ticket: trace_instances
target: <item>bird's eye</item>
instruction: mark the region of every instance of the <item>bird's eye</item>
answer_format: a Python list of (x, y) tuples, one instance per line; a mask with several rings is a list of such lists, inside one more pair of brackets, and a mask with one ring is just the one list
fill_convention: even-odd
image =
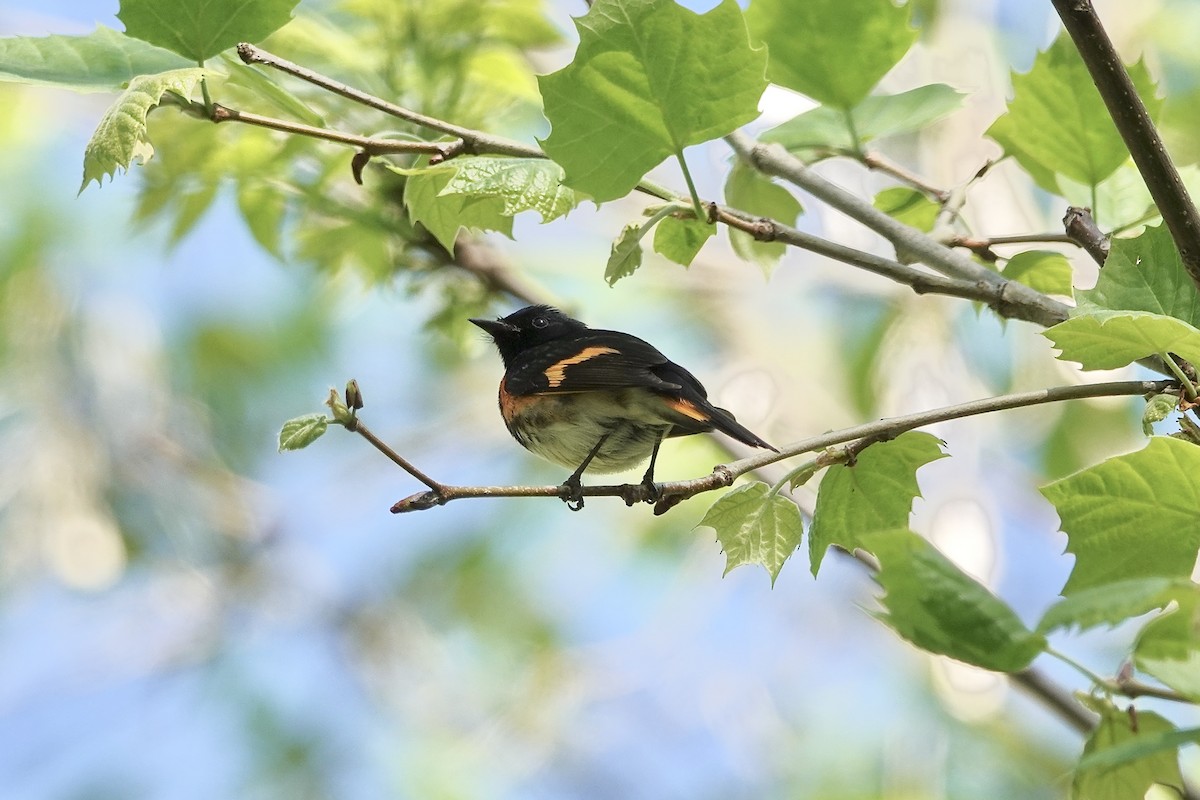
[(534, 328), (541, 329), (547, 327), (549, 323), (549, 321), (546, 317), (542, 316), (535, 316), (531, 322), (531, 323)]

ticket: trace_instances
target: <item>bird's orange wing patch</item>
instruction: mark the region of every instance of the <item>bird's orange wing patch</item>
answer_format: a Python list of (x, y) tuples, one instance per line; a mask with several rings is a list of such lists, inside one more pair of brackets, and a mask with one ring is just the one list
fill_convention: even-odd
[(681, 398), (667, 398), (667, 405), (673, 410), (685, 416), (703, 423), (711, 422), (711, 417), (704, 411), (688, 400)]
[(607, 346), (592, 346), (585, 348), (576, 354), (558, 361), (546, 369), (544, 373), (550, 388), (558, 388), (566, 378), (565, 373), (567, 368), (573, 365), (579, 364), (601, 355), (610, 354), (617, 354), (621, 351)]

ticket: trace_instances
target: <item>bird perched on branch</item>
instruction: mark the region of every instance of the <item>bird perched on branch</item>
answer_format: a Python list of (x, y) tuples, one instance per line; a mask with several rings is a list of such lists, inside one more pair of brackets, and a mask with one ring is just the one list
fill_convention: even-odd
[(776, 449), (736, 421), (731, 413), (709, 403), (704, 387), (692, 374), (640, 338), (617, 331), (593, 329), (549, 306), (535, 305), (496, 320), (470, 319), (493, 338), (506, 369), (499, 387), (499, 407), (509, 432), (525, 449), (574, 471), (564, 483), (567, 503), (572, 510), (582, 509), (581, 478), (586, 469), (600, 473), (619, 472), (651, 459), (642, 482), (652, 498), (658, 496), (653, 481), (655, 461), (663, 439), (718, 430), (749, 446)]

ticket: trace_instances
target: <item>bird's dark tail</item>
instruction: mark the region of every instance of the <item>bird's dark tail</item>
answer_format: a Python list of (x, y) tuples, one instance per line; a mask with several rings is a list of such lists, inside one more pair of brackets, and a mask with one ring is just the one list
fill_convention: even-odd
[(726, 410), (712, 405), (712, 423), (716, 429), (745, 444), (778, 452), (776, 448), (736, 421), (733, 415)]

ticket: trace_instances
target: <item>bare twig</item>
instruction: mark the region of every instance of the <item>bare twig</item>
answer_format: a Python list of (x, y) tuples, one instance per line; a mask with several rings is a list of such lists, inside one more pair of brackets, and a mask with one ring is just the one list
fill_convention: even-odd
[(209, 117), (214, 123), (238, 122), (291, 134), (320, 139), (357, 148), (369, 155), (408, 153), (433, 154), (444, 159), (452, 152), (454, 142), (429, 142), (365, 137), (264, 116), (233, 109), (214, 102)]
[(1070, 206), (1063, 217), (1063, 222), (1067, 238), (1081, 247), (1101, 266), (1105, 265), (1110, 249), (1110, 239), (1097, 227), (1089, 208)]
[(240, 43), (237, 48), (238, 56), (247, 64), (260, 63), (313, 84), (325, 90), (390, 115), (431, 130), (460, 138), (467, 152), (476, 153), (483, 152), (520, 157), (545, 158), (544, 154), (539, 148), (509, 139), (466, 128), (410, 110), (339, 82), (263, 50), (249, 43)]
[(1048, 326), (1066, 320), (1068, 312), (1067, 306), (1026, 286), (1009, 281), (996, 272), (945, 246), (926, 234), (883, 213), (867, 202), (818, 175), (780, 146), (758, 144), (740, 131), (725, 137), (727, 141), (739, 155), (765, 174), (785, 179), (860, 222), (890, 240), (897, 249), (912, 254), (933, 269), (949, 277), (989, 285), (1007, 284), (1003, 291), (1007, 305), (1024, 308), (1022, 318)]
[(1057, 713), (1064, 721), (1081, 734), (1089, 734), (1097, 725), (1097, 717), (1080, 703), (1068, 692), (1053, 682), (1043, 673), (1032, 668), (1028, 668), (1019, 672), (1009, 674), (1009, 679), (1016, 685), (1033, 695), (1045, 705)]
[(1089, 71), (1107, 108), (1172, 236), (1184, 266), (1195, 285), (1200, 289), (1200, 215), (1180, 177), (1130, 76), (1102, 25), (1090, 0), (1051, 0)]
[[(1064, 386), (994, 397), (865, 424), (804, 439), (782, 448), (777, 452), (765, 452), (715, 467), (709, 475), (687, 480), (657, 484), (653, 493), (643, 484), (629, 484), (582, 487), (584, 497), (607, 496), (620, 497), (628, 504), (659, 499), (660, 503), (670, 498), (670, 505), (694, 495), (730, 486), (738, 477), (781, 460), (835, 445), (867, 438), (891, 438), (903, 432), (939, 422), (1021, 407), (1093, 397), (1149, 395), (1177, 389), (1178, 383), (1171, 380), (1157, 381), (1130, 381)], [(563, 497), (565, 489), (560, 486), (498, 486), (476, 487), (443, 485), (417, 473), (411, 473), (432, 490), (400, 500), (392, 509), (394, 513), (427, 509), (457, 499), (488, 497)], [(389, 448), (383, 452), (395, 462), (400, 463)]]
[(876, 151), (866, 151), (855, 155), (866, 167), (889, 175), (899, 181), (927, 195), (938, 203), (945, 203), (950, 196), (950, 192), (933, 185), (925, 179), (882, 154)]

